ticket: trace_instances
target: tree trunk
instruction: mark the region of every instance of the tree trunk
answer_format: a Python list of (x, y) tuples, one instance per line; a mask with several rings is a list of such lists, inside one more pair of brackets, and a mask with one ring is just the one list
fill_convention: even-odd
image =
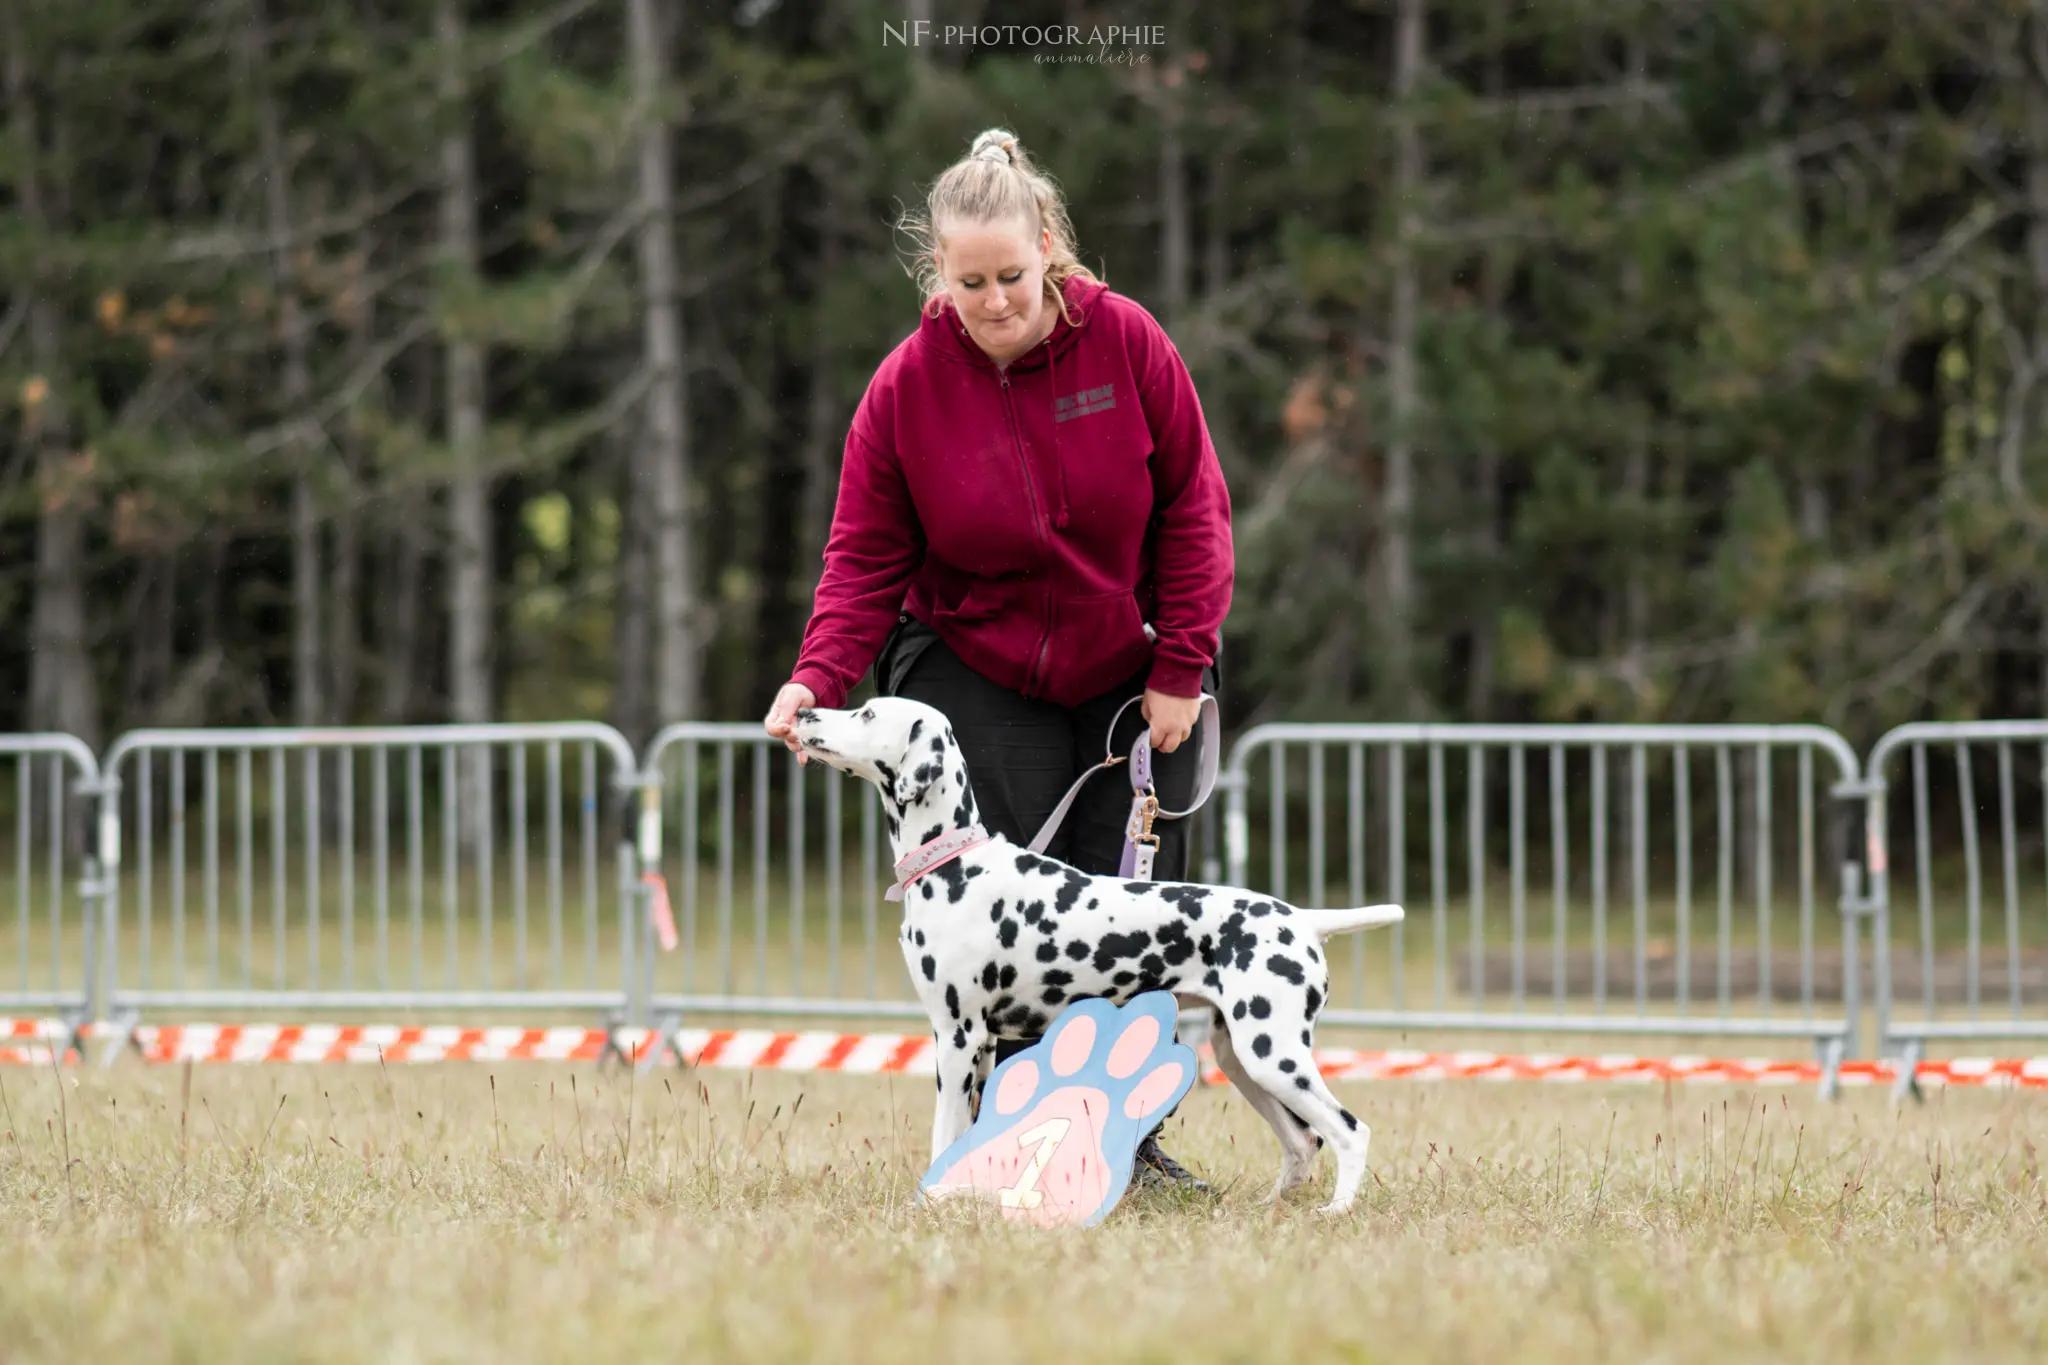
[(619, 495), (619, 547), (614, 572), (613, 669), (614, 685), (611, 700), (611, 724), (640, 749), (660, 726), (652, 703), (650, 647), (654, 639), (649, 545), (653, 518), (646, 499), (639, 492), (640, 469), (636, 454), (643, 440), (636, 432), (622, 437), (616, 485)]
[[(491, 719), (490, 640), (492, 632), (489, 496), (488, 477), (480, 470), (485, 423), (484, 355), (478, 343), (458, 337), (446, 342), (448, 437), (456, 468), (448, 487), (449, 547), (449, 702), (452, 719), (460, 723), (482, 723)], [(446, 262), (464, 275), (473, 275), (478, 265), (473, 145), (469, 127), (463, 21), (457, 0), (442, 0), (436, 19), (441, 48), (440, 95), (447, 122), (440, 149), (443, 179), (440, 206), (441, 249)]]
[(1406, 720), (1415, 714), (1411, 524), (1414, 505), (1414, 436), (1419, 400), (1415, 350), (1419, 303), (1419, 282), (1414, 248), (1423, 175), (1422, 154), (1413, 99), (1423, 65), (1424, 0), (1399, 0), (1393, 97), (1396, 102), (1396, 160), (1394, 188), (1398, 218), (1393, 267), (1393, 295), (1388, 364), (1390, 422), (1383, 490), (1384, 523), (1379, 541), (1380, 563), (1382, 693), (1394, 717)]
[(674, 215), (667, 113), (660, 105), (668, 86), (668, 55), (657, 28), (654, 0), (627, 0), (631, 77), (639, 119), (638, 176), (641, 215), (636, 237), (649, 387), (634, 484), (653, 509), (652, 561), (655, 626), (655, 705), (658, 724), (696, 718), (700, 709), (701, 654), (688, 499), (687, 399), (683, 333), (673, 239)]
[[(806, 396), (806, 422), (801, 451), (802, 502), (799, 524), (797, 589), (801, 603), (811, 603), (823, 566), (823, 553), (836, 503), (838, 463), (836, 456), (843, 442), (833, 383), (835, 357), (830, 329), (814, 324), (810, 330), (811, 339)], [(844, 203), (836, 168), (830, 164), (818, 167), (823, 190), (818, 213), (818, 280), (834, 281), (842, 268), (843, 253), (839, 228)], [(794, 640), (782, 643), (785, 653), (793, 656)], [(814, 295), (813, 308), (823, 307), (822, 300)]]
[[(263, 0), (248, 0), (241, 33), (245, 78), (254, 89), (259, 149), (266, 190), (266, 227), (273, 241), (271, 272), (277, 299), (277, 326), (283, 349), (279, 416), (289, 424), (302, 418), (311, 389), (307, 332), (290, 245), (292, 230), (290, 175), (268, 65), (268, 36)], [(322, 703), (321, 616), (321, 529), (312, 469), (313, 452), (301, 434), (293, 434), (288, 443), (292, 463), (293, 665), (293, 724), (315, 726), (327, 719)]]
[[(1647, 509), (1649, 487), (1648, 396), (1631, 383), (1638, 409), (1628, 431), (1623, 473), (1623, 501), (1630, 510), (1631, 541), (1623, 577), (1624, 674), (1639, 713), (1648, 695), (1648, 638), (1650, 607), (1648, 583), (1653, 568), (1641, 545), (1642, 515)], [(1640, 35), (1630, 35), (1627, 47), (1630, 123), (1639, 128), (1643, 114), (1640, 97), (1647, 80), (1647, 51)], [(1633, 252), (1625, 258), (1621, 280), (1624, 305), (1633, 326), (1640, 326), (1644, 306), (1642, 270)], [(1632, 188), (1640, 182), (1633, 169), (1627, 177)]]
[[(1501, 597), (1502, 549), (1501, 538), (1502, 464), (1499, 440), (1490, 434), (1482, 436), (1475, 474), (1474, 544), (1482, 581), (1473, 603), (1470, 652), (1466, 681), (1465, 720), (1481, 723), (1493, 717), (1494, 679)], [(1507, 47), (1511, 0), (1498, 0), (1489, 8), (1485, 86), (1489, 98), (1500, 100), (1506, 91)], [(1481, 287), (1481, 303), (1489, 319), (1503, 314), (1514, 256), (1504, 244), (1493, 244), (1486, 250)]]
[(419, 642), (424, 585), (421, 518), (426, 508), (420, 501), (401, 499), (390, 509), (385, 550), (378, 565), (378, 598), (387, 608), (379, 613), (380, 679), (380, 714), (385, 724), (403, 724), (413, 720), (415, 681), (421, 663)]
[(1168, 331), (1178, 334), (1187, 303), (1191, 257), (1191, 230), (1186, 181), (1186, 158), (1182, 132), (1190, 72), (1187, 66), (1186, 30), (1188, 26), (1187, 0), (1175, 0), (1168, 28), (1169, 51), (1159, 85), (1161, 132), (1159, 164), (1160, 232), (1160, 311)]
[[(24, 401), (23, 438), (32, 451), (40, 499), (30, 638), (31, 661), (28, 724), (35, 729), (70, 733), (97, 750), (103, 740), (100, 702), (87, 639), (84, 551), (84, 520), (92, 472), (89, 452), (71, 452), (67, 386), (60, 316), (41, 281), (34, 281), (28, 308), (29, 350), (41, 398)], [(39, 116), (29, 84), (29, 58), (17, 8), (0, 5), (5, 14), (6, 79), (10, 118), (15, 128), (18, 164), (15, 173), (17, 211), (33, 238), (47, 241), (52, 227), (39, 180)]]

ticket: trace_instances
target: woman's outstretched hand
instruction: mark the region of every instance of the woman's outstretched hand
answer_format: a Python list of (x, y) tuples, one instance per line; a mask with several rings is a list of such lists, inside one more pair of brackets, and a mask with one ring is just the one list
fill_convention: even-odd
[(764, 722), (764, 728), (769, 735), (782, 740), (790, 751), (797, 754), (800, 764), (805, 761), (806, 755), (792, 732), (797, 712), (801, 709), (815, 706), (816, 699), (810, 688), (793, 681), (784, 685), (778, 692)]

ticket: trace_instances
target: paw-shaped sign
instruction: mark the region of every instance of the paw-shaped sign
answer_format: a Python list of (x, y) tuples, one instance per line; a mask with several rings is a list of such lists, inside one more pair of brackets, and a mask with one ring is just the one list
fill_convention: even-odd
[(1067, 1007), (1040, 1041), (997, 1066), (985, 1087), (979, 1115), (969, 1130), (935, 1160), (920, 1184), (927, 1199), (973, 1192), (994, 1200), (1006, 1218), (1047, 1226), (1092, 1226), (1107, 1216), (1128, 1189), (1137, 1146), (1187, 1092), (1199, 1074), (1196, 1054), (1173, 1038), (1178, 1006), (1170, 993), (1149, 991), (1121, 1009), (1103, 999), (1085, 999)]

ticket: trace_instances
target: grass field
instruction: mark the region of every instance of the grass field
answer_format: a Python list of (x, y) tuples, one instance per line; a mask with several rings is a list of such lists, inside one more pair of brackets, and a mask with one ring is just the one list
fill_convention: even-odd
[(1891, 1110), (1876, 1093), (1818, 1106), (1809, 1092), (1412, 1083), (1342, 1088), (1374, 1130), (1373, 1174), (1353, 1215), (1329, 1224), (1312, 1216), (1312, 1190), (1275, 1212), (1259, 1202), (1275, 1168), (1274, 1142), (1243, 1102), (1225, 1090), (1196, 1093), (1168, 1123), (1169, 1148), (1220, 1182), (1216, 1201), (1133, 1195), (1102, 1229), (1060, 1235), (1009, 1229), (973, 1208), (918, 1209), (911, 1200), (930, 1122), (927, 1082), (848, 1077), (628, 1075), (583, 1067), (456, 1066), (0, 1072), (0, 1358), (9, 1361), (967, 1360), (1729, 1362), (1798, 1359), (2036, 1361), (2048, 1356), (2048, 1192), (2037, 1148), (2048, 1139), (2048, 1099), (2025, 1093), (1938, 1093), (1924, 1109)]

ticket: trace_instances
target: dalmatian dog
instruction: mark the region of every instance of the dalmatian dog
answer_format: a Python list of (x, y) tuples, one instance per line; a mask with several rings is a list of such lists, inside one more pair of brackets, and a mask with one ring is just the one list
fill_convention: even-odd
[(1338, 1179), (1324, 1215), (1348, 1210), (1366, 1171), (1370, 1130), (1332, 1096), (1312, 1060), (1312, 1030), (1329, 988), (1322, 943), (1332, 935), (1398, 923), (1404, 912), (1397, 904), (1313, 911), (1248, 891), (1188, 883), (1156, 883), (1089, 875), (982, 830), (962, 752), (944, 715), (925, 703), (881, 697), (856, 710), (800, 709), (792, 729), (801, 754), (873, 783), (880, 790), (898, 876), (888, 895), (904, 903), (900, 942), (915, 989), (930, 1017), (938, 1047), (938, 1093), (932, 1135), (934, 1159), (969, 1127), (974, 1097), (990, 1071), (997, 1038), (1037, 1038), (1069, 1001), (1099, 996), (1120, 1004), (1143, 992), (1169, 990), (1188, 1008), (1200, 1001), (1214, 1013), (1213, 1047), (1219, 1067), (1274, 1130), (1282, 1150), (1282, 1169), (1269, 1197), (1276, 1201), (1307, 1178), (1319, 1149), (1327, 1144), (1335, 1154)]

